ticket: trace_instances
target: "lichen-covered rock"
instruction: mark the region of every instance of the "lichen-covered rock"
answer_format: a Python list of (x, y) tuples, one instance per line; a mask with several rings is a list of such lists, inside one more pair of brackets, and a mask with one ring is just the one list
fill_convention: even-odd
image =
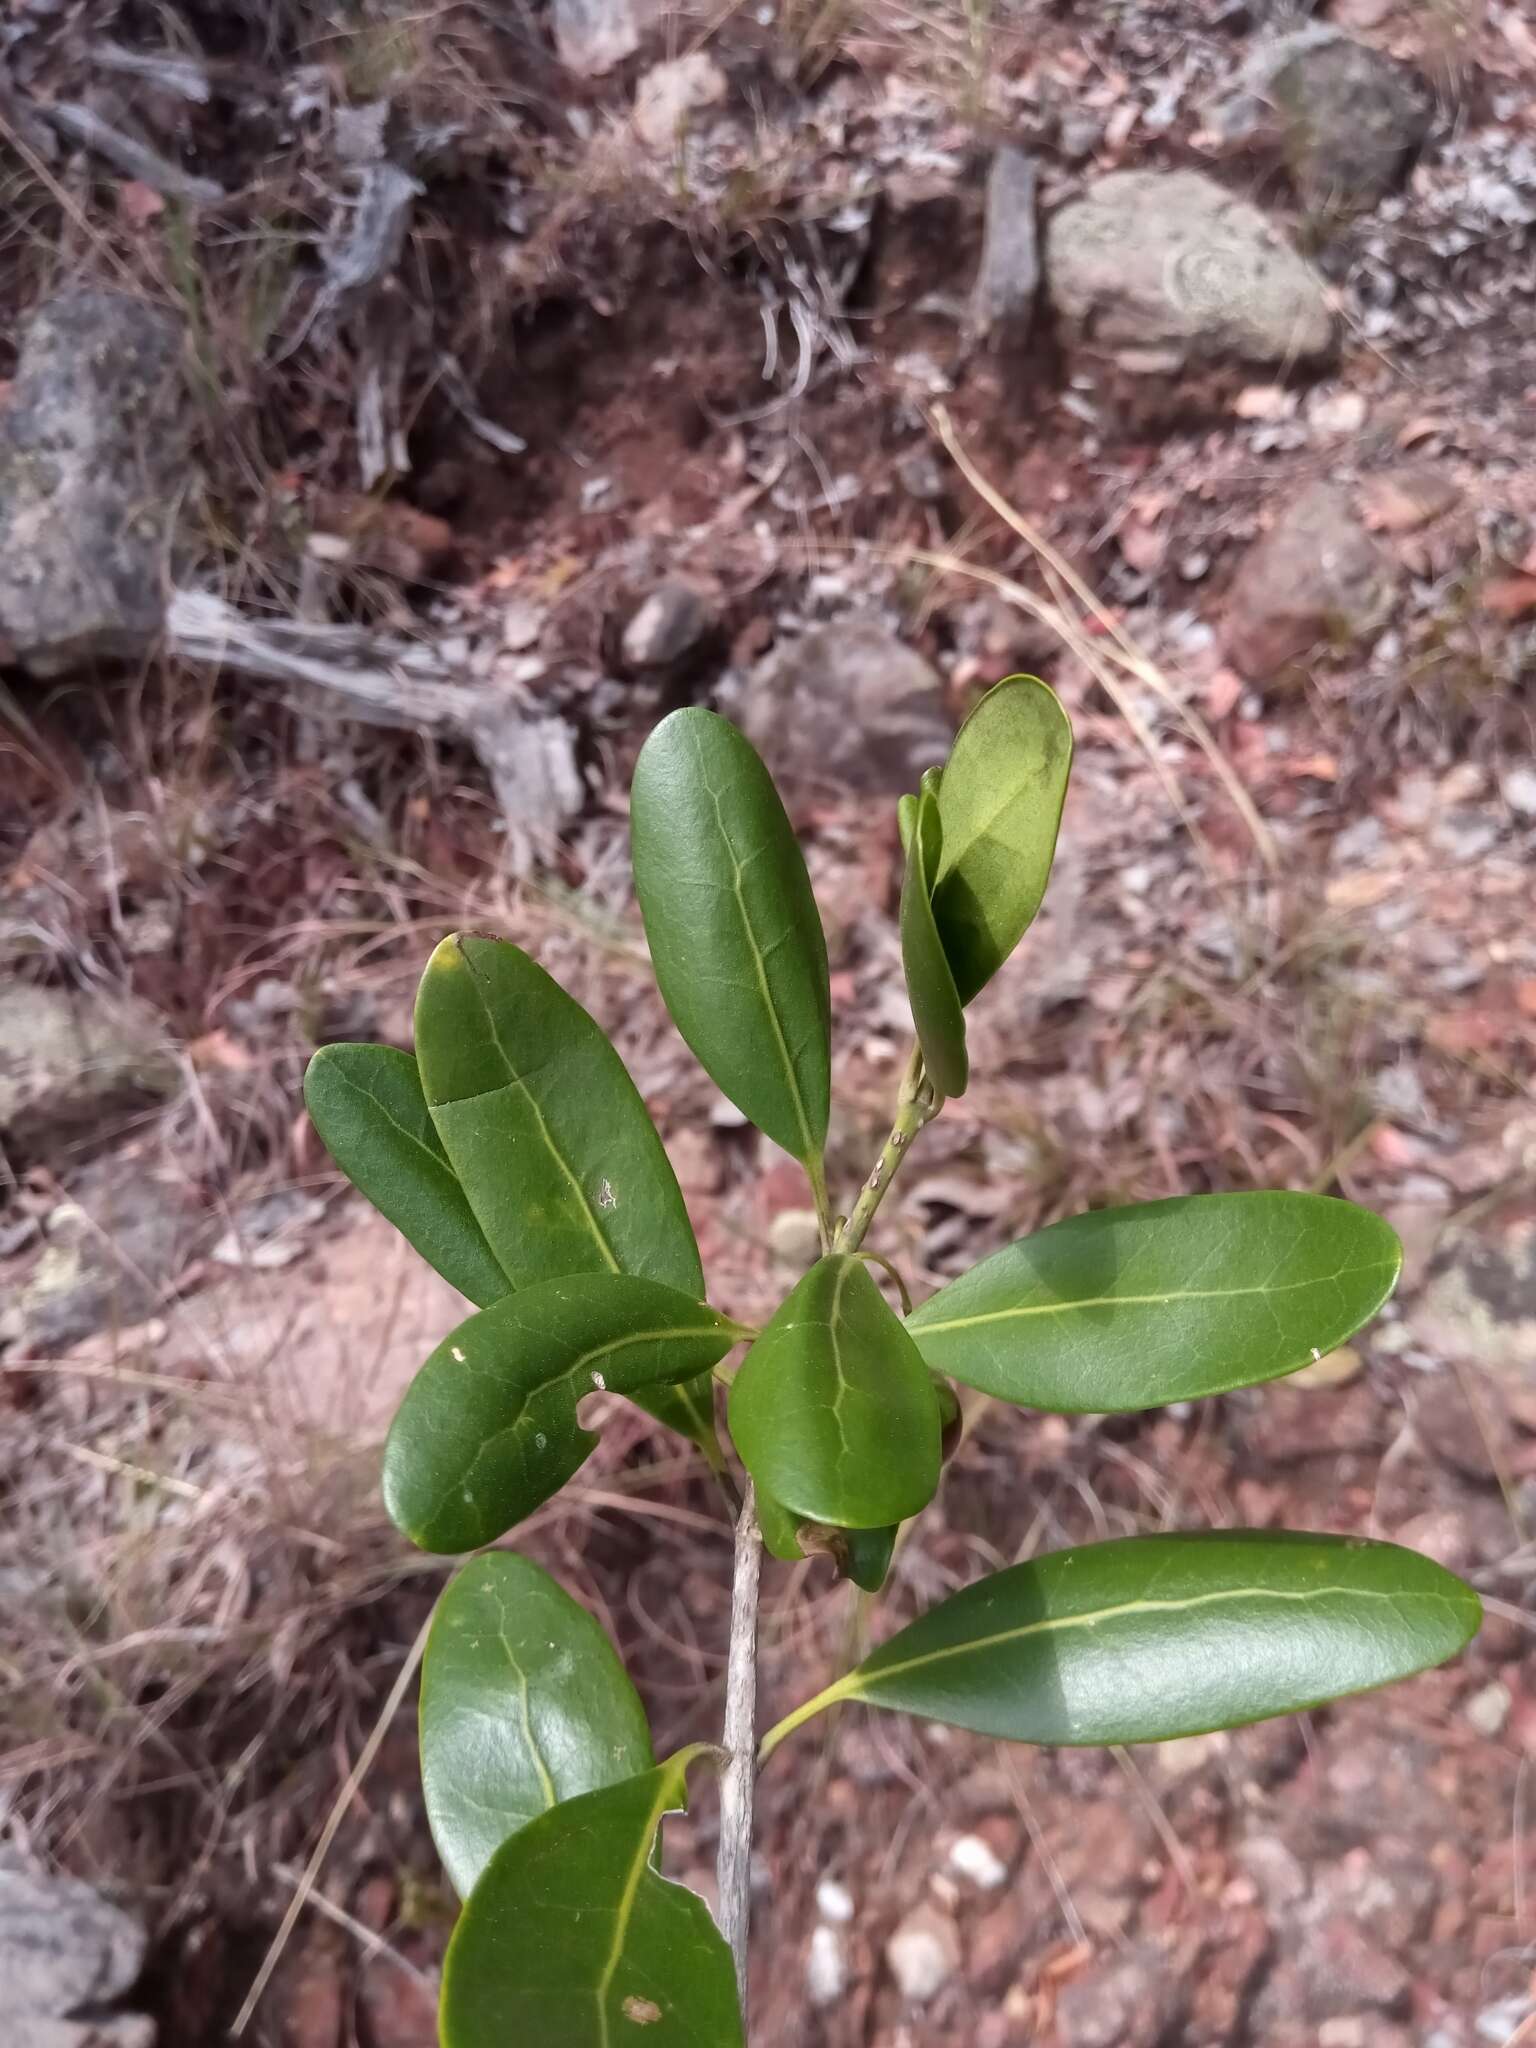
[(63, 2019), (78, 2012), (108, 2006), (132, 1988), (143, 1966), (147, 1938), (139, 1923), (84, 1882), (37, 1873), (18, 1858), (7, 1854), (0, 1862), (0, 1977), (7, 2016), (23, 2015)]
[(25, 332), (12, 396), (0, 428), (0, 635), (13, 657), (40, 674), (57, 674), (97, 658), (138, 658), (154, 644), (162, 626), (170, 535), (178, 503), (185, 450), (183, 391), (178, 365), (183, 329), (173, 316), (137, 298), (82, 288), (60, 294), (35, 313)]
[(1282, 512), (1271, 531), (1254, 545), (1240, 566), (1228, 599), (1224, 630), (1227, 654), (1238, 671), (1255, 680), (1274, 679), (1315, 649), (1348, 646), (1381, 627), (1390, 608), (1397, 585), (1396, 565), (1365, 529), (1345, 488), (1326, 482), (1310, 486)]
[(1479, 1367), (1536, 1389), (1536, 1211), (1516, 1209), (1493, 1214), (1455, 1232), (1435, 1255), (1426, 1284), (1410, 1315), (1418, 1344), (1449, 1362)]
[(1006, 144), (996, 152), (988, 175), (983, 246), (969, 313), (970, 330), (997, 343), (1020, 340), (1032, 320), (1040, 273), (1036, 210), (1038, 173), (1034, 159), (1015, 147)]
[(102, 1132), (121, 1112), (176, 1092), (179, 1070), (164, 1028), (151, 1008), (128, 997), (74, 992), (13, 981), (0, 991), (0, 1136), (14, 1155), (32, 1155), (62, 1143), (86, 1140)]
[(1194, 363), (1228, 358), (1262, 364), (1307, 363), (1327, 355), (1334, 341), (1334, 321), (1317, 276), (1266, 214), (1200, 172), (1124, 171), (1107, 174), (1054, 216), (1047, 229), (1045, 267), (1048, 292), (1076, 347), (1110, 357), (1126, 370), (1169, 374)]

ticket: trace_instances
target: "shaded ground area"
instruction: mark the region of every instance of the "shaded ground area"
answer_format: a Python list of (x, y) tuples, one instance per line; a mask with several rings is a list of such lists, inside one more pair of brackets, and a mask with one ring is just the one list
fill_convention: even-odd
[[(1358, 1344), (1289, 1383), (1156, 1417), (1063, 1421), (981, 1405), (877, 1612), (809, 1566), (770, 1574), (765, 1708), (781, 1712), (877, 1635), (978, 1572), (1065, 1542), (1193, 1523), (1306, 1526), (1392, 1536), (1471, 1575), (1491, 1620), (1456, 1668), (1318, 1716), (1123, 1756), (1035, 1754), (849, 1712), (763, 1780), (757, 1966), (764, 2043), (1473, 2048), (1535, 2025), (1527, 1775), (1536, 1732), (1530, 1613), (1536, 1485), (1535, 773), (1536, 489), (1528, 451), (1536, 207), (1536, 38), (1520, 9), (1343, 0), (1311, 27), (1259, 5), (771, 8), (708, 22), (626, 9), (176, 9), (93, 5), (15, 9), (3, 32), (13, 443), (31, 309), (84, 283), (155, 309), (182, 364), (172, 514), (122, 526), (170, 604), (121, 606), (83, 666), (80, 606), (30, 611), (16, 536), (54, 530), (65, 484), (7, 466), (0, 1022), (4, 1550), (0, 1563), (0, 1775), (13, 1842), (120, 1897), (153, 1935), (136, 2005), (172, 2044), (223, 2039), (444, 1576), (387, 1527), (375, 1497), (378, 1433), (401, 1386), (458, 1310), (331, 1177), (297, 1098), (304, 1057), (330, 1038), (407, 1039), (415, 974), (443, 929), (472, 923), (524, 942), (609, 1026), (669, 1138), (718, 1302), (743, 1314), (771, 1303), (805, 1254), (800, 1174), (737, 1125), (677, 1043), (653, 995), (628, 891), (624, 788), (643, 733), (673, 702), (716, 701), (752, 730), (791, 795), (828, 927), (838, 1024), (833, 1164), (845, 1191), (868, 1169), (903, 1059), (892, 799), (983, 683), (1021, 667), (1047, 675), (1073, 714), (1079, 759), (1047, 911), (975, 1014), (972, 1091), (925, 1134), (881, 1230), (915, 1288), (1083, 1205), (1253, 1184), (1330, 1189), (1385, 1211), (1409, 1246), (1403, 1297)], [(613, 1630), (667, 1745), (718, 1731), (730, 1542), (714, 1496), (670, 1444), (616, 1410), (599, 1453), (526, 1541)], [(408, 1703), (395, 1712), (245, 2038), (296, 2048), (426, 2048), (451, 1902), (424, 1837)], [(1154, 195), (1086, 285), (1053, 255), (1063, 213), (1125, 170), (1214, 181)], [(86, 482), (146, 474), (96, 347), (73, 366)], [(670, 1866), (708, 1892), (714, 1848), (707, 1799), (669, 1834)], [(629, 47), (597, 70), (572, 39), (578, 15)], [(1288, 291), (1268, 340), (1252, 324), (1270, 262)]]

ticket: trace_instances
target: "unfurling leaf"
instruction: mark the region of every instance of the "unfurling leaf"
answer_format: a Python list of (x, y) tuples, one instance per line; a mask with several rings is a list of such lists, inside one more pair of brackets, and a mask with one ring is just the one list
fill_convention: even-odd
[[(576, 1272), (623, 1272), (662, 1282), (698, 1300), (705, 1288), (698, 1250), (676, 1177), (641, 1098), (616, 1051), (590, 1015), (519, 948), (504, 942), (457, 934), (439, 945), (423, 978), (416, 1005), (417, 1054), (432, 1119), (465, 1195), (508, 1277), (500, 1293)], [(698, 1444), (712, 1463), (719, 1460), (710, 1387), (657, 1387), (638, 1397), (636, 1405)]]
[(662, 1816), (686, 1804), (685, 1769), (692, 1753), (684, 1752), (649, 1772), (561, 1804), (514, 1835), (494, 1855), (464, 1908), (446, 1954), (440, 2019), (442, 2048), (614, 2048), (633, 2040), (638, 2048), (740, 2048), (743, 2037), (731, 1956), (702, 1898), (657, 1874), (653, 1855)]
[(1435, 1562), (1393, 1545), (1327, 1535), (1238, 1531), (1132, 1538), (1064, 1551), (984, 1577), (910, 1624), (815, 1702), (817, 1709), (848, 1699), (916, 1714), (1010, 1741), (1077, 1746), (1150, 1741), (1241, 1725), (1376, 1687), (1449, 1659), (1475, 1634), (1481, 1611), (1475, 1594)]
[(1070, 723), (1051, 689), (1033, 677), (1017, 676), (1002, 681), (980, 701), (959, 730), (937, 794), (943, 847), (932, 887), (935, 920), (962, 1004), (969, 1004), (1011, 954), (1036, 915), (1049, 878), (1073, 754)]
[(678, 1184), (647, 1111), (619, 1056), (592, 1017), (525, 953), (509, 943), (459, 933), (438, 945), (423, 977), (416, 1004), (416, 1049), (423, 1089), (445, 1152), (499, 1262), (517, 1288), (582, 1272), (627, 1273), (666, 1284), (698, 1299), (704, 1288), (699, 1256)]
[(444, 1152), (424, 1096), (415, 1060), (406, 1052), (379, 1045), (353, 1044), (324, 1046), (310, 1061), (304, 1083), (306, 1106), (320, 1136), (343, 1173), (441, 1275), (478, 1306), (488, 1306), (511, 1291), (511, 1283), (494, 1256)]
[(1206, 1396), (1281, 1376), (1333, 1350), (1377, 1311), (1395, 1284), (1402, 1257), (1397, 1237), (1379, 1217), (1344, 1201), (1306, 1194), (1259, 1192), (1177, 1198), (1076, 1216), (1002, 1249), (922, 1303), (905, 1325), (930, 1367), (1011, 1403), (1068, 1413), (1127, 1411)]
[(388, 1437), (384, 1461), (384, 1503), (397, 1526), (420, 1547), (439, 1552), (464, 1551), (495, 1540), (547, 1499), (578, 1470), (598, 1439), (577, 1421), (578, 1403), (592, 1391), (627, 1394), (694, 1377), (710, 1369), (744, 1333), (737, 1325), (676, 1290), (627, 1274), (584, 1274), (529, 1287), (460, 1324), (423, 1364), (401, 1403)]
[(901, 948), (909, 1001), (927, 1074), (942, 1096), (963, 1095), (969, 1078), (963, 1010), (935, 919), (932, 899), (933, 879), (941, 859), (941, 830), (936, 795), (927, 780), (910, 813), (900, 911)]
[(474, 1558), (451, 1580), (436, 1607), (423, 1664), (419, 1716), (423, 1790), (433, 1839), (455, 1889), (466, 1898), (493, 1854), (507, 1838), (558, 1803), (650, 1770), (653, 1762), (649, 1733), (640, 1700), (600, 1624), (533, 1562), (508, 1551)]
[(792, 1291), (750, 1349), (732, 1384), (727, 1413), (732, 1439), (762, 1492), (798, 1518), (856, 1529), (883, 1527), (918, 1512), (933, 1495), (939, 1478), (939, 1412), (930, 1374), (860, 1258), (834, 1254), (819, 1261)]
[(698, 707), (677, 711), (657, 725), (640, 753), (632, 787), (631, 820), (635, 884), (660, 990), (679, 1031), (713, 1080), (750, 1121), (793, 1156), (818, 1169), (827, 1131), (830, 1089), (830, 992), (825, 941), (803, 856), (767, 769), (744, 736), (720, 716)]

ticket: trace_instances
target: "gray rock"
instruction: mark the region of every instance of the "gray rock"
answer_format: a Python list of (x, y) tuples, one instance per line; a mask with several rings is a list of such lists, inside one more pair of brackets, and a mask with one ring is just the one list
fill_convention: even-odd
[(127, 997), (77, 993), (14, 982), (0, 989), (0, 1131), (9, 1149), (25, 1155), (101, 1133), (123, 1111), (176, 1092), (180, 1078), (169, 1039), (152, 1009)]
[(147, 1319), (161, 1304), (165, 1290), (206, 1238), (206, 1224), (186, 1205), (181, 1190), (153, 1174), (140, 1159), (124, 1156), (98, 1160), (81, 1175), (70, 1196), (47, 1217), (47, 1244), (25, 1280), (9, 1294), (0, 1310), (0, 1347), (13, 1343), (32, 1356), (56, 1353), (102, 1329), (130, 1327)]
[(1178, 2013), (1178, 1990), (1165, 1955), (1150, 1943), (1136, 1943), (1127, 1948), (1115, 1961), (1068, 1984), (1058, 2000), (1057, 2021), (1063, 2048), (1154, 2048), (1168, 2037)]
[(1381, 52), (1341, 34), (1312, 30), (1285, 39), (1275, 52), (1269, 75), (1269, 96), (1280, 121), (1286, 159), (1300, 199), (1311, 208), (1351, 210), (1372, 206), (1397, 186), (1429, 131), (1431, 98), (1419, 74)]
[(654, 9), (651, 0), (554, 0), (552, 11), (554, 37), (558, 55), (566, 68), (582, 76), (602, 76), (638, 50), (644, 30)]
[(1225, 650), (1236, 669), (1256, 681), (1276, 677), (1318, 646), (1344, 647), (1379, 629), (1390, 610), (1397, 587), (1397, 566), (1362, 526), (1348, 491), (1325, 481), (1310, 486), (1284, 510), (1269, 533), (1255, 544), (1240, 566), (1229, 594), (1224, 627)]
[(798, 792), (899, 794), (915, 788), (923, 770), (945, 759), (954, 736), (938, 675), (923, 657), (876, 624), (847, 622), (821, 628), (775, 648), (756, 668), (740, 701), (741, 724), (783, 787)]
[(663, 583), (647, 596), (629, 619), (622, 636), (623, 660), (632, 668), (642, 670), (668, 667), (696, 648), (715, 624), (714, 611), (703, 593), (688, 583), (674, 578)]
[(1040, 276), (1036, 211), (1038, 174), (1034, 160), (1016, 147), (1005, 146), (996, 151), (988, 177), (983, 245), (970, 311), (969, 325), (974, 335), (999, 340), (1021, 339), (1032, 318)]
[(7, 2015), (34, 2015), (44, 2019), (64, 2019), (77, 2012), (109, 2005), (131, 1989), (143, 1967), (147, 1939), (141, 1925), (82, 1881), (36, 1873), (17, 1857), (7, 1855), (0, 1859), (0, 1973)]
[(908, 1913), (892, 1933), (886, 1945), (886, 1960), (902, 1996), (914, 2005), (929, 2003), (954, 1976), (961, 1963), (961, 1941), (954, 1919), (929, 1905), (920, 1905)]
[(0, 433), (0, 636), (19, 660), (40, 674), (57, 674), (95, 658), (139, 658), (152, 647), (162, 627), (169, 535), (185, 451), (183, 388), (178, 368), (182, 329), (171, 315), (137, 298), (85, 289), (61, 293), (34, 315), (24, 334), (14, 390)]
[(1127, 370), (1169, 373), (1191, 362), (1224, 357), (1265, 364), (1312, 362), (1331, 351), (1335, 327), (1319, 279), (1273, 223), (1257, 208), (1196, 171), (1123, 171), (1104, 176), (1052, 218), (1046, 234), (1045, 275), (1050, 296), (1078, 346), (1111, 357)]
[(1536, 1213), (1518, 1208), (1488, 1215), (1451, 1235), (1434, 1257), (1425, 1286), (1408, 1319), (1418, 1344), (1448, 1361), (1480, 1367), (1536, 1388)]
[(87, 2019), (34, 2016), (20, 2016), (6, 2036), (7, 2048), (155, 2048), (156, 2030), (154, 2021), (142, 2015), (121, 2014), (115, 2016)]

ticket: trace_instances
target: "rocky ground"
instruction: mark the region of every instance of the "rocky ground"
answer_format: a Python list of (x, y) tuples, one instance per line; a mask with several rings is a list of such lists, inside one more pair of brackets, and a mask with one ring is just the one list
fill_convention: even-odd
[[(803, 1186), (724, 1111), (658, 1011), (627, 889), (626, 772), (656, 715), (692, 698), (729, 710), (765, 751), (802, 825), (833, 954), (843, 1185), (867, 1168), (903, 1055), (892, 805), (983, 683), (1022, 667), (1053, 681), (1078, 729), (1078, 767), (1047, 911), (975, 1015), (973, 1090), (927, 1133), (883, 1227), (915, 1284), (1087, 1203), (1258, 1183), (1337, 1190), (1385, 1211), (1409, 1246), (1402, 1297), (1357, 1344), (1290, 1382), (1189, 1411), (1095, 1423), (978, 1410), (877, 1615), (807, 1565), (771, 1576), (766, 1704), (788, 1706), (877, 1631), (984, 1568), (1074, 1539), (1196, 1522), (1285, 1523), (1392, 1535), (1471, 1575), (1491, 1618), (1457, 1667), (1325, 1714), (1131, 1755), (1042, 1755), (850, 1716), (763, 1780), (758, 1949), (761, 2042), (920, 2048), (1469, 2048), (1536, 2039), (1528, 1760), (1536, 1753), (1536, 1379), (1535, 476), (1526, 431), (1536, 390), (1536, 26), (1511, 0), (1163, 0), (774, 4), (696, 17), (643, 0), (516, 6), (22, 0), (0, 23), (7, 391), (0, 415), (0, 1389), (0, 1789), (0, 1968), (25, 1985), (23, 2048), (224, 2039), (443, 1575), (388, 1531), (373, 1493), (381, 1420), (456, 1304), (331, 1177), (297, 1102), (304, 1057), (329, 1038), (404, 1039), (419, 962), (444, 928), (475, 922), (525, 942), (609, 1025), (667, 1133), (720, 1302), (750, 1312), (804, 1257)], [(423, 1837), (408, 1707), (395, 1714), (244, 2037), (288, 2048), (426, 2048), (450, 1903)], [(709, 1493), (631, 1413), (528, 1539), (622, 1640), (664, 1742), (717, 1731), (729, 1537)], [(705, 1804), (669, 1837), (672, 1866), (708, 1890), (712, 1823)]]

